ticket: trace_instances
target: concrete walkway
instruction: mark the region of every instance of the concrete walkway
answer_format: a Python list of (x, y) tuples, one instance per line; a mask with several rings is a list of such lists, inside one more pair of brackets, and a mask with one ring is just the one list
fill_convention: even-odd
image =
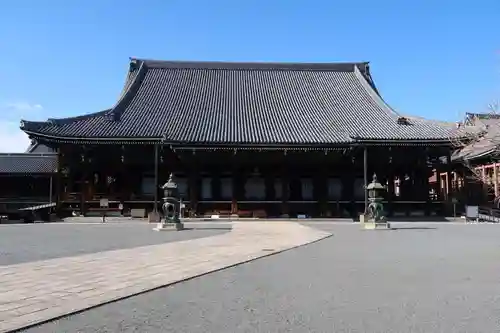
[(319, 240), (332, 234), (292, 222), (268, 223), (263, 222), (243, 223), (234, 222), (232, 232), (211, 237), (165, 244), (119, 250), (5, 266), (0, 271), (0, 332), (6, 332), (29, 326), (105, 303), (171, 284), (271, 254)]

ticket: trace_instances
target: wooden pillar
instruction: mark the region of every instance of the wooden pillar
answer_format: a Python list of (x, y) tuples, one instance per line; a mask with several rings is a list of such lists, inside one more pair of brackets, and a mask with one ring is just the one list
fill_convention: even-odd
[(434, 190), (436, 194), (437, 200), (439, 202), (443, 200), (443, 195), (442, 197), (443, 191), (441, 184), (441, 174), (442, 166), (440, 161), (438, 158), (438, 162), (435, 166), (434, 174), (435, 173), (436, 182), (434, 185)]
[(395, 190), (394, 181), (395, 180), (394, 173), (394, 150), (390, 148), (389, 154), (390, 154), (388, 163), (387, 178), (387, 197), (388, 203), (387, 212), (389, 217), (392, 217), (394, 212), (394, 194)]
[[(85, 170), (85, 196), (87, 201), (92, 200), (95, 192), (94, 179), (94, 174), (96, 170), (95, 165), (96, 167), (96, 156), (95, 147), (91, 147), (90, 149), (86, 150), (86, 163), (84, 164)], [(106, 178), (104, 174), (103, 180), (106, 184)]]
[(191, 161), (191, 167), (189, 170), (188, 180), (189, 196), (189, 201), (190, 211), (192, 215), (197, 216), (198, 212), (198, 208), (199, 188), (198, 183), (199, 185), (199, 172), (197, 167), (194, 161)]
[(56, 202), (55, 211), (57, 216), (62, 216), (62, 211), (63, 189), (63, 175), (62, 171), (64, 167), (63, 161), (64, 155), (62, 151), (60, 146), (59, 148), (58, 146), (57, 153), (57, 166), (55, 178), (55, 191), (56, 193), (55, 198)]
[(316, 185), (319, 185), (318, 191), (319, 213), (320, 217), (328, 217), (328, 186), (327, 165), (325, 160), (316, 180)]
[[(397, 175), (399, 182), (399, 200), (402, 201), (408, 201), (408, 190), (407, 192), (408, 185), (408, 181), (406, 178), (407, 174), (406, 173), (406, 167), (405, 165), (401, 165), (401, 169), (399, 169)], [(401, 202), (399, 202), (397, 208), (398, 212), (404, 211), (406, 215), (409, 215), (409, 211), (407, 209), (406, 205)]]
[(231, 214), (238, 214), (238, 199), (240, 196), (240, 188), (242, 184), (242, 180), (238, 169), (233, 166), (232, 175), (232, 191), (231, 210)]
[(154, 147), (154, 184), (155, 188), (154, 195), (154, 202), (153, 209), (154, 213), (158, 213), (158, 201), (159, 181), (159, 170), (158, 166), (159, 162), (159, 144), (155, 144)]
[(395, 185), (394, 180), (395, 182), (394, 171), (390, 169), (387, 181), (388, 183), (388, 191), (387, 195), (388, 203), (388, 207), (387, 211), (389, 217), (392, 217), (394, 213), (394, 205), (395, 189)]
[(486, 182), (486, 170), (484, 165), (483, 164), (480, 168), (481, 172), (481, 186), (483, 190), (483, 194), (485, 197), (485, 202), (488, 198), (488, 190)]
[(461, 174), (462, 182), (462, 191), (463, 195), (464, 203), (466, 203), (470, 202), (470, 196), (469, 192), (470, 188), (469, 183), (469, 179), (468, 174), (466, 169), (465, 168), (459, 173)]
[(288, 205), (289, 197), (289, 178), (287, 160), (286, 156), (286, 152), (285, 150), (285, 155), (283, 159), (282, 166), (281, 178), (282, 194), (281, 215), (285, 217), (289, 217), (289, 209)]
[(82, 163), (80, 165), (82, 169), (81, 168), (80, 190), (80, 211), (82, 216), (85, 216), (86, 212), (86, 208), (87, 186), (87, 179), (88, 169), (89, 167), (86, 162), (87, 162), (87, 157), (84, 149), (81, 155), (81, 159)]
[(127, 180), (126, 167), (126, 151), (125, 146), (122, 145), (121, 148), (120, 152), (119, 171), (119, 180), (120, 190), (119, 197), (121, 202), (131, 199), (130, 198), (129, 181)]
[(289, 179), (287, 175), (282, 175), (281, 181), (282, 189), (282, 205), (281, 212), (282, 216), (287, 217), (288, 217), (289, 211), (288, 203), (289, 199)]
[[(62, 165), (61, 163), (62, 170), (67, 169), (67, 174), (65, 178), (63, 178), (63, 189), (62, 200), (70, 199), (70, 193), (75, 192), (75, 186), (74, 186), (78, 169), (76, 166), (76, 163), (79, 163), (79, 156), (75, 155), (74, 148), (70, 150), (66, 145), (60, 149), (62, 149)], [(71, 194), (71, 200), (73, 200), (73, 194)]]
[(430, 190), (429, 175), (428, 168), (426, 164), (424, 164), (423, 169), (423, 174), (424, 180), (423, 178), (424, 186), (423, 184), (424, 188), (423, 190), (425, 195), (425, 202), (426, 200), (425, 207), (425, 216), (429, 216), (431, 215), (432, 207), (432, 203), (430, 195)]
[(495, 197), (498, 197), (499, 193), (497, 192), (499, 191), (498, 184), (498, 165), (495, 161), (495, 163), (493, 163), (493, 168), (494, 174), (493, 172), (494, 180), (493, 178), (494, 184), (494, 191)]
[(364, 147), (363, 162), (363, 167), (364, 187), (364, 214), (366, 214), (368, 209), (368, 192), (366, 189), (368, 185), (368, 150), (366, 146)]
[(446, 183), (447, 191), (446, 195), (447, 201), (451, 201), (451, 199), (453, 196), (452, 180), (452, 176), (451, 171), (452, 173), (451, 156), (449, 151), (446, 156)]

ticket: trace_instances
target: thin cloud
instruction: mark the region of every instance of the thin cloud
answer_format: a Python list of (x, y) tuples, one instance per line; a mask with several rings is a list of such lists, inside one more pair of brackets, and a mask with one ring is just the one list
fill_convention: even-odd
[(31, 142), (27, 134), (20, 130), (20, 122), (0, 120), (0, 153), (14, 153), (25, 152)]
[(6, 109), (18, 112), (28, 112), (39, 111), (43, 110), (43, 108), (41, 104), (33, 104), (26, 102), (15, 102), (11, 103), (6, 103), (5, 106)]
[(20, 130), (20, 119), (25, 118), (32, 120), (37, 120), (44, 117), (45, 111), (41, 104), (22, 101), (15, 101), (17, 102), (0, 103), (0, 153), (12, 153), (25, 152), (31, 141), (26, 133)]

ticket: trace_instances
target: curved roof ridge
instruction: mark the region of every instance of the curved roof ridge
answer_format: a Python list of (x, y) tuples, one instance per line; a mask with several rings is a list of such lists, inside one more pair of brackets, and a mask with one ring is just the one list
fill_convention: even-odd
[(336, 71), (352, 71), (356, 67), (364, 69), (368, 66), (369, 62), (365, 61), (355, 62), (335, 62), (313, 63), (285, 62), (247, 62), (225, 61), (193, 61), (171, 60), (159, 60), (149, 59), (131, 58), (131, 61), (135, 61), (143, 63), (149, 68), (172, 69), (229, 69), (233, 70), (237, 69), (248, 70), (252, 69), (259, 70), (277, 70), (281, 69), (286, 70), (303, 70)]
[(40, 128), (44, 126), (51, 125), (62, 125), (67, 124), (78, 121), (84, 120), (101, 116), (105, 115), (112, 109), (107, 109), (100, 111), (96, 112), (77, 116), (61, 118), (50, 118), (45, 121), (32, 121), (21, 119), (20, 123), (20, 127), (22, 130), (33, 131), (35, 132)]
[(369, 82), (363, 73), (356, 67), (354, 72), (355, 72), (356, 77), (359, 81), (363, 87), (372, 98), (382, 109), (386, 111), (390, 114), (396, 117), (401, 117), (402, 115), (398, 112), (393, 109), (381, 96), (375, 88), (373, 80), (368, 72), (371, 82)]
[[(113, 116), (113, 120), (118, 120), (122, 112), (124, 111), (135, 95), (140, 86), (141, 83), (145, 76), (147, 71), (147, 67), (144, 61), (140, 61), (132, 58), (130, 60), (130, 66), (129, 73), (137, 71), (137, 73), (130, 83), (126, 82), (124, 90), (115, 105), (110, 109), (108, 114)], [(138, 63), (139, 65), (138, 70), (136, 67)]]
[(119, 100), (128, 90), (131, 83), (132, 82), (133, 82), (138, 71), (137, 70), (136, 63), (130, 56), (129, 58), (128, 69), (126, 74), (125, 77), (125, 82), (118, 96)]
[[(53, 125), (62, 125), (92, 118), (103, 116), (111, 116), (115, 119), (119, 118), (121, 113), (133, 97), (140, 83), (146, 72), (146, 68), (142, 62), (137, 70), (137, 74), (129, 81), (132, 71), (130, 69), (123, 88), (118, 100), (112, 108), (109, 108), (96, 112), (75, 116), (60, 118), (48, 118), (47, 121), (32, 121), (21, 119), (21, 129), (31, 131), (35, 131), (42, 126)], [(135, 61), (137, 60), (131, 59), (130, 67), (137, 62)]]

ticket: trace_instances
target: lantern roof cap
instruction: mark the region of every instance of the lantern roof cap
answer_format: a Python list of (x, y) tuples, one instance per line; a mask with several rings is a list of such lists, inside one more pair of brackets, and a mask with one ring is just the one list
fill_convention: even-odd
[(168, 181), (160, 188), (164, 189), (168, 189), (177, 188), (177, 184), (174, 180), (174, 178), (173, 173), (170, 173)]
[(372, 181), (369, 185), (368, 183), (367, 189), (370, 190), (376, 189), (379, 190), (385, 190), (385, 187), (380, 183), (379, 183), (376, 175), (374, 172), (373, 176)]

